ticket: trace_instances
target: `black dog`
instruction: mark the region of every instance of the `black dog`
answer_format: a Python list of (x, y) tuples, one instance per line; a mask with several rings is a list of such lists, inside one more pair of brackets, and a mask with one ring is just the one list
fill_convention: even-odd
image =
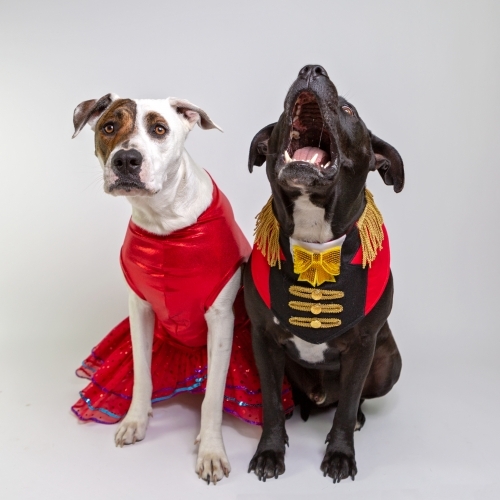
[(249, 171), (265, 162), (273, 197), (257, 219), (257, 245), (245, 270), (244, 282), (246, 306), (252, 322), (253, 347), (262, 385), (264, 418), (263, 432), (256, 452), (248, 467), (261, 479), (276, 477), (285, 471), (284, 455), (288, 437), (285, 430), (285, 417), (281, 405), (281, 391), (285, 371), (293, 386), (296, 402), (300, 402), (302, 416), (306, 420), (311, 407), (337, 406), (332, 428), (326, 438), (327, 448), (320, 469), (335, 482), (357, 474), (353, 432), (361, 428), (365, 419), (360, 407), (364, 399), (384, 396), (398, 380), (401, 368), (401, 357), (387, 322), (392, 307), (393, 285), (389, 262), (389, 244), (382, 218), (365, 186), (368, 173), (376, 169), (386, 184), (393, 185), (395, 193), (403, 190), (404, 174), (402, 159), (395, 149), (369, 131), (353, 106), (341, 97), (322, 66), (308, 65), (303, 68), (288, 92), (279, 121), (264, 128), (255, 136), (250, 147)]

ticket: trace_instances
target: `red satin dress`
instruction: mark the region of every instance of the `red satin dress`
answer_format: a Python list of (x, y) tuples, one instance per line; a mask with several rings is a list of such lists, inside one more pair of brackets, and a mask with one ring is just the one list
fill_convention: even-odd
[[(235, 221), (231, 206), (225, 196), (214, 183), (212, 203), (193, 225), (164, 236), (149, 233), (130, 221), (121, 253), (121, 264), (127, 282), (137, 295), (151, 304), (156, 316), (152, 355), (152, 380), (153, 384), (152, 403), (167, 400), (183, 392), (201, 393), (205, 391), (207, 374), (207, 326), (204, 315), (237, 269), (249, 256), (251, 249), (245, 237)], [(80, 400), (71, 408), (80, 420), (110, 424), (117, 422), (126, 415), (132, 399), (133, 379), (132, 345), (128, 317), (115, 327), (93, 350), (76, 373), (80, 377), (90, 379), (90, 383), (80, 394)], [(223, 410), (249, 423), (262, 425), (262, 402), (259, 378), (252, 353), (250, 325), (244, 306), (242, 288), (234, 303), (235, 324), (232, 350), (224, 395)], [(285, 413), (294, 409), (290, 386), (284, 382), (282, 400)]]

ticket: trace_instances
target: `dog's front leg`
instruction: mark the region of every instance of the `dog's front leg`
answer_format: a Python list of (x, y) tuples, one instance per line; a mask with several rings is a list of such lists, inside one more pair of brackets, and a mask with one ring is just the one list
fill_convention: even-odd
[(126, 416), (121, 423), (115, 435), (115, 444), (121, 447), (125, 444), (132, 444), (145, 438), (149, 418), (152, 414), (151, 399), (152, 394), (151, 361), (155, 315), (150, 304), (137, 296), (133, 290), (129, 289), (129, 312), (133, 357), (134, 379), (132, 401)]
[(249, 465), (248, 472), (254, 470), (259, 479), (265, 482), (267, 478), (275, 478), (284, 473), (285, 469), (284, 457), (285, 453), (285, 444), (289, 444), (285, 428), (285, 417), (282, 405), (282, 393), (285, 364), (285, 352), (267, 332), (252, 325), (252, 337), (253, 349), (261, 383), (263, 406), (263, 430), (258, 447)]
[(195, 442), (199, 443), (199, 447), (196, 470), (199, 476), (210, 484), (211, 480), (215, 484), (225, 476), (227, 477), (231, 469), (225, 450), (221, 431), (223, 402), (225, 386), (231, 353), (234, 327), (233, 303), (241, 283), (241, 271), (239, 268), (220, 293), (205, 315), (208, 328), (207, 351), (207, 359), (208, 363), (206, 391), (201, 412), (201, 425), (200, 432)]
[(332, 428), (326, 438), (327, 446), (325, 455), (320, 468), (324, 474), (332, 478), (334, 483), (349, 477), (353, 480), (357, 472), (354, 447), (354, 434), (362, 390), (372, 362), (376, 343), (376, 336), (371, 333), (364, 333), (360, 327), (355, 327), (358, 331), (358, 341), (350, 346), (348, 350), (341, 354), (340, 385), (340, 391), (338, 404), (334, 419)]

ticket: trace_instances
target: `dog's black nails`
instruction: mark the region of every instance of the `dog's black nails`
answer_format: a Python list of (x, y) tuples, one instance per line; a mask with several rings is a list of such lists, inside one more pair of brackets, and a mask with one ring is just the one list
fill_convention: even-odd
[(264, 474), (263, 478), (263, 482), (266, 482), (267, 476), (267, 474)]
[(208, 474), (207, 477), (206, 482), (207, 480), (207, 485), (210, 485), (210, 474)]

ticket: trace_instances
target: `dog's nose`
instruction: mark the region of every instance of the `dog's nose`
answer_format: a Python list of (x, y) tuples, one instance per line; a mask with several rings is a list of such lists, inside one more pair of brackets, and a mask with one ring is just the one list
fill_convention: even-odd
[(126, 150), (122, 149), (115, 154), (112, 161), (113, 169), (118, 173), (123, 175), (127, 175), (136, 174), (140, 171), (143, 158), (140, 152), (134, 149)]
[(315, 79), (322, 76), (324, 77), (328, 77), (326, 70), (322, 66), (318, 65), (305, 65), (300, 71), (298, 76), (308, 81)]

